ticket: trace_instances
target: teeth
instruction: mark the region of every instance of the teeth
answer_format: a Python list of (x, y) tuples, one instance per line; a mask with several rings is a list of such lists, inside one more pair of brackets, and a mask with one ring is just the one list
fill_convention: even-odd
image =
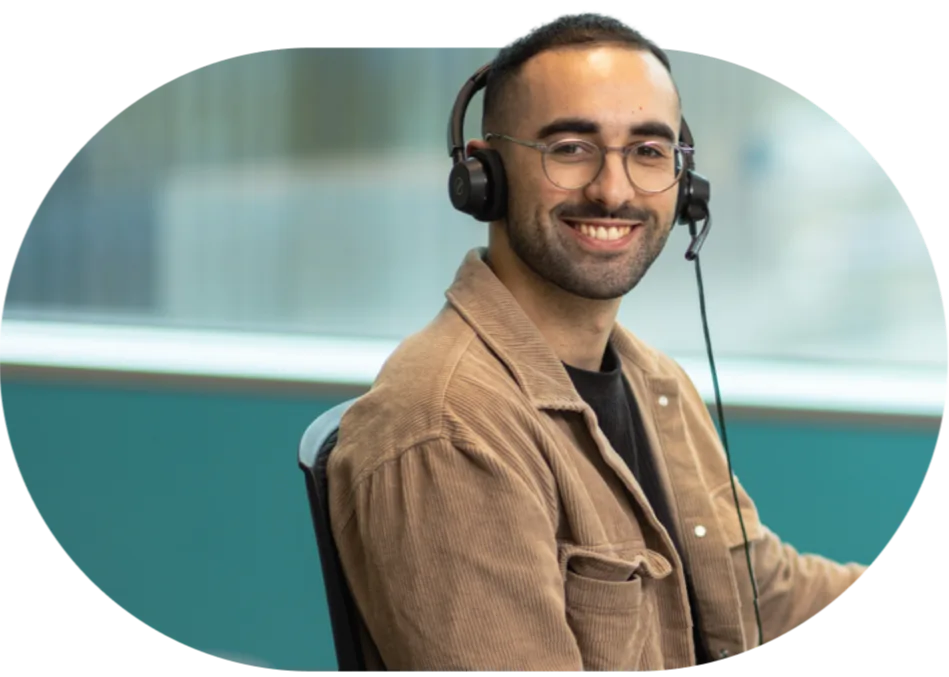
[(626, 236), (630, 231), (631, 227), (627, 226), (618, 227), (614, 226), (607, 228), (603, 226), (594, 226), (590, 224), (580, 223), (578, 228), (582, 234), (588, 237), (604, 241), (610, 241), (619, 239)]

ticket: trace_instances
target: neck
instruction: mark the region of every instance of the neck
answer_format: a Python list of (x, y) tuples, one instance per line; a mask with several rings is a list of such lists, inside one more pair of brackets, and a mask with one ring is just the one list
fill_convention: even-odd
[(487, 262), (497, 277), (507, 288), (526, 314), (537, 327), (559, 359), (570, 366), (593, 371), (599, 371), (610, 335), (614, 326), (621, 299), (599, 300), (586, 299), (567, 292), (540, 277), (507, 247), (498, 245), (493, 237), (489, 244)]

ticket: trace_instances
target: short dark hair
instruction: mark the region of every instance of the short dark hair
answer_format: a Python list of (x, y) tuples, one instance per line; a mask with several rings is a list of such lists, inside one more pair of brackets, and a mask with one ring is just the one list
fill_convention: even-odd
[(533, 30), (528, 34), (500, 50), (492, 62), (484, 92), (482, 122), (482, 134), (494, 130), (488, 128), (497, 122), (510, 98), (510, 85), (525, 62), (542, 52), (562, 47), (616, 43), (652, 53), (664, 66), (671, 75), (671, 66), (667, 55), (654, 43), (635, 30), (615, 19), (594, 13), (585, 13), (574, 15), (566, 15)]

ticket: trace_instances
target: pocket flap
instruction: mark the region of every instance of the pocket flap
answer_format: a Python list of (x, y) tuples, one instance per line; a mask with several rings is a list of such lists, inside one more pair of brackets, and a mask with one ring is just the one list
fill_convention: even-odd
[(562, 574), (565, 579), (568, 570), (580, 576), (601, 581), (624, 582), (632, 579), (637, 572), (650, 578), (659, 579), (666, 577), (672, 572), (672, 565), (659, 553), (644, 549), (618, 554), (614, 552), (597, 552), (581, 546), (570, 545), (564, 548), (561, 554), (561, 566)]

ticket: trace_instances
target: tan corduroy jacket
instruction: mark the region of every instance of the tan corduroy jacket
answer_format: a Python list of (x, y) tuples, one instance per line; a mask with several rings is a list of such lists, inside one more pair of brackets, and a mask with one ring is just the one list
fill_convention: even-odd
[[(705, 404), (682, 368), (617, 325), (611, 337), (642, 413), (644, 426), (683, 549), (678, 554), (633, 476), (598, 427), (593, 410), (579, 397), (559, 358), (484, 261), (485, 249), (471, 250), (447, 293), (447, 305), (425, 329), (405, 340), (388, 359), (371, 390), (346, 412), (328, 468), (331, 520), (343, 567), (372, 639), (366, 658), (397, 670), (479, 670), (668, 669), (694, 665), (695, 655), (683, 566), (691, 571), (700, 613), (701, 634), (715, 659), (745, 651), (757, 642), (751, 587), (724, 453)], [(738, 485), (743, 518), (752, 547), (765, 641), (788, 631), (826, 606), (865, 570), (797, 552), (760, 523), (754, 504)]]

